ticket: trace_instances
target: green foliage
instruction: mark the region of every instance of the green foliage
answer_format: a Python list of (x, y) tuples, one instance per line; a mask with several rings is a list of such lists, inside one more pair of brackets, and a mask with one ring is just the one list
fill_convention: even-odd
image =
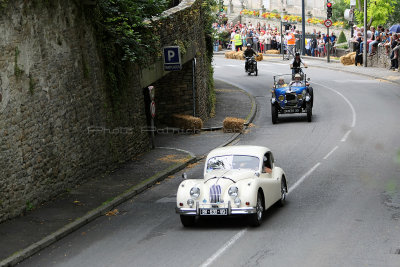
[[(367, 0), (367, 20), (368, 26), (375, 26), (375, 29), (379, 25), (386, 25), (388, 21), (389, 17), (394, 11), (397, 0)], [(355, 11), (355, 15), (356, 21), (360, 24), (362, 24), (364, 20), (363, 1), (357, 1), (357, 8)], [(349, 4), (350, 0), (344, 0)]]
[(390, 14), (387, 22), (386, 27), (389, 27), (395, 24), (399, 24), (400, 22), (400, 1), (397, 1), (394, 6), (393, 8), (393, 12)]
[(34, 205), (29, 201), (27, 201), (26, 204), (25, 210), (28, 211), (30, 211), (34, 209)]
[(339, 35), (337, 43), (338, 43), (338, 44), (347, 42), (346, 36), (345, 35), (343, 31), (341, 31), (340, 35)]
[(208, 90), (208, 98), (209, 110), (211, 117), (215, 112), (215, 106), (216, 100), (214, 84), (213, 75), (213, 68), (211, 64), (213, 56), (213, 45), (214, 41), (215, 31), (212, 27), (213, 22), (216, 20), (216, 16), (213, 11), (218, 3), (214, 0), (204, 0), (202, 4), (203, 9), (204, 29), (205, 33), (206, 49), (206, 53), (207, 59), (206, 64), (210, 65), (209, 69), (209, 73), (207, 82)]
[(22, 76), (23, 72), (23, 70), (19, 68), (18, 63), (18, 57), (20, 52), (17, 46), (15, 49), (14, 67), (14, 75), (18, 78), (20, 78)]
[(36, 86), (36, 84), (33, 78), (31, 73), (29, 73), (29, 91), (31, 95), (33, 95), (35, 86)]
[(158, 16), (167, 8), (168, 0), (111, 0), (99, 0), (97, 3), (98, 13), (98, 22), (103, 31), (103, 38), (117, 49), (122, 51), (122, 60), (141, 63), (146, 61), (146, 57), (152, 53), (157, 48), (153, 45), (158, 42), (158, 36), (154, 34), (154, 30), (151, 25), (147, 20), (154, 16)]
[(344, 0), (336, 0), (332, 7), (332, 18), (330, 18), (334, 21), (346, 21), (344, 17), (344, 13), (345, 9), (349, 9), (349, 3), (345, 3), (347, 2)]
[(9, 0), (0, 0), (0, 9), (3, 9), (7, 7)]

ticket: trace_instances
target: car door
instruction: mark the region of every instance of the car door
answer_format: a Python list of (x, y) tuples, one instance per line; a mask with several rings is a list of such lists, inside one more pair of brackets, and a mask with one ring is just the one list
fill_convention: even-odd
[[(273, 158), (271, 153), (269, 152), (268, 152), (264, 154), (262, 167), (262, 171), (260, 176), (261, 180), (262, 187), (264, 192), (265, 202), (265, 208), (269, 207), (277, 201), (277, 191), (276, 193), (278, 181), (274, 178)], [(268, 170), (269, 168), (271, 171), (270, 173)]]

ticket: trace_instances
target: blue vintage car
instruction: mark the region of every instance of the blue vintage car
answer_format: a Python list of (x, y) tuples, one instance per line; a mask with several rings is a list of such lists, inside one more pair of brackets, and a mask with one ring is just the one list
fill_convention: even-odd
[[(311, 122), (312, 118), (312, 112), (314, 96), (313, 95), (313, 89), (309, 85), (308, 80), (305, 74), (301, 72), (300, 75), (300, 84), (292, 80), (292, 74), (286, 74), (274, 76), (274, 83), (271, 100), (271, 105), (272, 123), (275, 124), (277, 123), (279, 114), (306, 113), (308, 122)], [(282, 81), (292, 81), (287, 84)]]

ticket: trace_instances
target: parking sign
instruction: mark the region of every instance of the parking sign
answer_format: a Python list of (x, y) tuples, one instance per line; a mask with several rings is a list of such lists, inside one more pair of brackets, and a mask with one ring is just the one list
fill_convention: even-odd
[(181, 62), (180, 51), (179, 46), (168, 46), (163, 48), (164, 64), (164, 70), (168, 71), (172, 71), (181, 70)]

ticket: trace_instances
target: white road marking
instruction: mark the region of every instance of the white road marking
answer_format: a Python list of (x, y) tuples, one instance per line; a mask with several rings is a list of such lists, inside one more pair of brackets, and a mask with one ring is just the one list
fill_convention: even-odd
[(316, 170), (321, 163), (319, 161), (318, 163), (314, 165), (311, 169), (298, 180), (294, 185), (289, 188), (288, 194), (298, 187), (310, 174)]
[(221, 255), (230, 247), (240, 238), (247, 232), (247, 229), (243, 229), (236, 234), (226, 243), (217, 251), (209, 258), (202, 264), (201, 263), (200, 267), (206, 267), (210, 265), (212, 263)]
[(329, 156), (337, 149), (338, 149), (338, 146), (336, 146), (323, 158), (324, 160), (328, 159)]
[(347, 131), (346, 133), (341, 140), (341, 142), (345, 142), (346, 141), (348, 137), (351, 132), (351, 130)]
[(317, 83), (313, 82), (313, 83), (326, 88), (334, 92), (340, 96), (346, 101), (350, 108), (352, 112), (352, 122), (351, 127), (354, 128), (356, 124), (356, 112), (354, 107), (351, 102), (350, 102), (348, 98), (347, 98), (341, 93), (336, 90), (324, 85)]

